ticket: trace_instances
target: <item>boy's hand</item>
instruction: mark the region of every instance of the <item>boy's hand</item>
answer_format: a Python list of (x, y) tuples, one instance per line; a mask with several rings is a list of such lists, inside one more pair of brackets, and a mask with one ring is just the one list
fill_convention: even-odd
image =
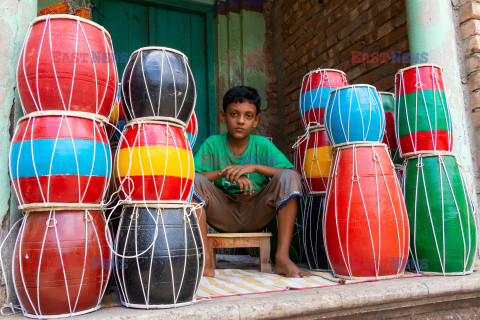
[(246, 164), (244, 165), (234, 165), (228, 166), (220, 170), (219, 175), (223, 176), (227, 179), (226, 180), (232, 183), (238, 183), (238, 180), (244, 175), (250, 173), (254, 173), (255, 171), (255, 165), (251, 164)]
[(237, 183), (239, 184), (240, 191), (242, 191), (245, 195), (247, 194), (252, 195), (254, 192), (254, 187), (252, 182), (247, 176), (243, 175), (238, 178), (236, 182)]

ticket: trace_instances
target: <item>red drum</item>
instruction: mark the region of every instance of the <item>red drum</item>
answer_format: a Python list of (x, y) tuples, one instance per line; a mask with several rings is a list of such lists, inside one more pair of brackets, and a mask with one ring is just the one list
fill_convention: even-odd
[(327, 195), (324, 217), (323, 230), (328, 258), (334, 272), (338, 276), (342, 278), (356, 278), (377, 279), (402, 276), (408, 258), (409, 242), (409, 224), (404, 199), (385, 145), (380, 144), (376, 146), (351, 146), (340, 149), (335, 152)]
[(134, 201), (145, 201), (186, 203), (193, 187), (194, 169), (193, 155), (184, 130), (179, 126), (166, 122), (158, 122), (134, 124), (125, 129), (117, 151), (114, 169), (117, 188), (120, 189), (120, 196), (123, 200)]
[(395, 132), (395, 103), (394, 94), (389, 92), (378, 92), (380, 100), (382, 104), (384, 110), (385, 118), (385, 133), (383, 137), (383, 141), (388, 147), (390, 151), (390, 156), (394, 164), (402, 165), (402, 160), (400, 157), (397, 144)]
[(110, 148), (104, 128), (95, 120), (69, 116), (39, 116), (37, 117), (25, 117), (19, 121), (18, 125), (13, 137), (10, 152), (10, 173), (14, 189), (21, 205), (35, 203), (89, 203), (100, 204), (107, 190), (111, 171), (111, 159)]
[(24, 315), (30, 317), (42, 318), (78, 315), (98, 309), (109, 279), (112, 257), (108, 243), (112, 241), (109, 231), (105, 227), (105, 222), (102, 212), (98, 210), (49, 210), (27, 213), (22, 223), (15, 246), (13, 264), (13, 277), (17, 296), (21, 304)]
[(326, 132), (324, 127), (319, 127), (314, 129), (309, 133), (305, 152), (303, 159), (303, 169), (302, 174), (306, 182), (308, 188), (308, 192), (310, 195), (317, 194), (322, 194), (326, 193), (332, 157), (332, 149)]
[(36, 111), (55, 110), (88, 112), (108, 117), (112, 108), (116, 94), (118, 83), (117, 69), (110, 34), (101, 26), (89, 20), (70, 15), (47, 15), (35, 19), (30, 25), (19, 60), (17, 71), (17, 79), (19, 94), (25, 113), (30, 113)]

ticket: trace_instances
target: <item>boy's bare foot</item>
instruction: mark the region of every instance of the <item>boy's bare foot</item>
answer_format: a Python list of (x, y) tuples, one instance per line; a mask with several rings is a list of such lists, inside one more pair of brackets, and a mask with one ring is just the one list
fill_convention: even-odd
[(310, 272), (301, 269), (287, 257), (277, 257), (276, 255), (275, 261), (276, 265), (275, 263), (274, 273), (281, 275), (285, 275), (286, 277), (293, 278), (307, 277), (311, 276)]
[(214, 264), (212, 259), (214, 259), (213, 255), (210, 252), (210, 250), (206, 250), (205, 257), (205, 266), (203, 274), (203, 276), (210, 277), (214, 277), (215, 275), (215, 269)]

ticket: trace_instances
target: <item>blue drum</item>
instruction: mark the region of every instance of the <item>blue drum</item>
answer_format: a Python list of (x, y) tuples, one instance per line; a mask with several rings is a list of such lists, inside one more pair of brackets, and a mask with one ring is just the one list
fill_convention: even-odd
[(385, 127), (385, 118), (383, 108), (381, 104), (375, 87), (368, 85), (353, 85), (331, 90), (325, 113), (325, 125), (329, 140), (333, 147), (358, 142), (381, 142), (383, 138)]

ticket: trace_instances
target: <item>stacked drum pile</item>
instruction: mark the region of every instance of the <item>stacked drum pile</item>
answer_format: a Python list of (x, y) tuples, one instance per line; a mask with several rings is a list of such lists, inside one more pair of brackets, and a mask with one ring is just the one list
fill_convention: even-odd
[(441, 68), (434, 65), (418, 65), (397, 71), (395, 80), (396, 111), (396, 133), (401, 157), (406, 160), (404, 182), (405, 199), (410, 223), (410, 238), (413, 266), (418, 272), (438, 274), (466, 274), (472, 272), (476, 245), (476, 228), (471, 203), (452, 148), (452, 124), (446, 100)]
[(300, 96), (300, 110), (306, 130), (306, 134), (298, 139), (294, 146), (295, 150), (295, 158), (294, 162), (297, 170), (302, 174), (305, 193), (302, 202), (303, 244), (308, 264), (311, 269), (328, 269), (328, 263), (324, 247), (323, 238), (321, 234), (324, 204), (332, 156), (332, 150), (324, 127), (324, 115), (330, 90), (348, 85), (345, 74), (341, 71), (330, 69), (317, 69), (304, 76)]
[(147, 308), (157, 308), (186, 305), (194, 301), (204, 267), (203, 243), (194, 210), (190, 202), (193, 190), (194, 168), (193, 156), (185, 129), (193, 114), (196, 98), (195, 84), (186, 55), (173, 49), (158, 47), (146, 47), (138, 50), (132, 54), (123, 75), (121, 93), (122, 101), (127, 121), (116, 152), (114, 169), (115, 179), (123, 207), (115, 244), (116, 257), (115, 271), (121, 294), (122, 302), (126, 307)]
[(111, 249), (112, 242), (102, 210), (111, 172), (111, 159), (110, 148), (105, 128), (114, 100), (118, 83), (117, 72), (110, 35), (104, 28), (88, 20), (69, 15), (50, 15), (35, 19), (30, 25), (19, 60), (17, 72), (18, 89), (25, 116), (19, 120), (12, 141), (10, 152), (10, 171), (12, 184), (24, 215), (14, 250), (13, 271), (14, 287), (25, 316), (39, 318), (68, 316), (81, 314), (97, 309), (106, 287), (110, 273)]
[(331, 90), (325, 114), (325, 125), (327, 134), (334, 151), (328, 187), (323, 224), (324, 241), (329, 262), (335, 275), (342, 278), (375, 279), (397, 277), (403, 274), (408, 255), (409, 239), (409, 228), (405, 204), (389, 153), (385, 144), (381, 143), (385, 128), (385, 117), (376, 89), (368, 85), (353, 85)]

